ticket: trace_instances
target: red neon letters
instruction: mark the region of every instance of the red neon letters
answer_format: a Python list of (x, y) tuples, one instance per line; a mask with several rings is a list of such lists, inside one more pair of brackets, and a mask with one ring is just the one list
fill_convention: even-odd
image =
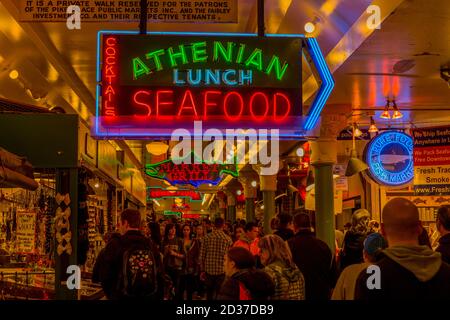
[(149, 189), (148, 193), (148, 197), (153, 199), (157, 199), (169, 197), (188, 197), (192, 200), (196, 200), (198, 201), (202, 199), (202, 198), (199, 192), (192, 190), (173, 190), (153, 189)]
[(267, 120), (278, 121), (282, 121), (291, 114), (292, 103), (287, 95), (280, 92), (276, 92), (269, 94), (261, 91), (257, 91), (246, 95), (237, 91), (230, 91), (226, 93), (218, 90), (203, 90), (195, 92), (186, 88), (181, 93), (174, 90), (140, 90), (135, 92), (132, 96), (132, 107), (135, 115), (146, 116), (153, 116), (159, 120), (174, 120), (178, 119), (207, 120), (213, 117), (230, 121), (238, 121), (246, 118), (253, 121), (263, 121)]
[(116, 49), (117, 42), (116, 38), (112, 37), (108, 37), (105, 42), (104, 57), (105, 65), (103, 71), (103, 78), (106, 79), (106, 86), (103, 87), (103, 110), (105, 116), (116, 116), (116, 107), (115, 103), (116, 93), (115, 89), (114, 89), (117, 77), (116, 67), (117, 61), (117, 47)]
[(216, 179), (219, 173), (218, 168), (218, 164), (178, 164), (167, 163), (161, 165), (160, 172), (166, 173), (167, 178), (171, 181), (195, 181), (212, 180)]

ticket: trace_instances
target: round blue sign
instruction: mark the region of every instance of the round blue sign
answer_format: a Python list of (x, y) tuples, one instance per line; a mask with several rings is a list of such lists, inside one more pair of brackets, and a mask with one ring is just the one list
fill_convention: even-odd
[(391, 186), (397, 186), (405, 184), (411, 181), (414, 175), (413, 164), (413, 141), (412, 137), (404, 133), (395, 131), (386, 131), (373, 138), (366, 147), (365, 156), (365, 160), (369, 167), (370, 176), (380, 184)]

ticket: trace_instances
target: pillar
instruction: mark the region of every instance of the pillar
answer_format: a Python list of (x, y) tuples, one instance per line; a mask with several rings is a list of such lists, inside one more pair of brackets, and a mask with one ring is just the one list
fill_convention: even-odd
[(226, 220), (227, 218), (227, 207), (226, 203), (222, 197), (220, 197), (219, 200), (219, 210), (218, 215)]
[(243, 178), (245, 179), (240, 179), (242, 184), (244, 188), (245, 204), (245, 214), (246, 220), (247, 222), (251, 222), (255, 220), (255, 202), (257, 194), (256, 189), (256, 187), (251, 186), (252, 179), (247, 179)]
[(273, 232), (270, 227), (270, 222), (272, 218), (276, 215), (275, 202), (275, 194), (277, 187), (277, 179), (276, 175), (260, 175), (260, 188), (262, 192), (263, 196), (264, 214), (263, 222), (264, 234), (270, 234)]
[(320, 134), (318, 140), (310, 141), (311, 147), (311, 163), (314, 168), (315, 204), (316, 236), (327, 244), (333, 253), (335, 252), (335, 224), (334, 201), (334, 193), (333, 166), (336, 162), (337, 158), (337, 135), (341, 126), (345, 123), (345, 116), (329, 114), (321, 117)]
[(226, 220), (231, 220), (231, 222), (234, 222), (236, 219), (236, 200), (235, 195), (231, 192), (226, 192), (227, 196), (227, 215)]

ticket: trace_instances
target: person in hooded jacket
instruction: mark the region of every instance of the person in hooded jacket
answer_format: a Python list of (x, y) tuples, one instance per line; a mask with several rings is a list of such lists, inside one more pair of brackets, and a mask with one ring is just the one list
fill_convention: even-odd
[(352, 218), (352, 225), (349, 231), (345, 233), (342, 250), (339, 258), (340, 262), (340, 269), (341, 271), (350, 265), (355, 264), (359, 264), (364, 262), (363, 255), (363, 246), (364, 241), (368, 235), (372, 232), (369, 226), (370, 218), (370, 214), (367, 210), (363, 209), (358, 209), (353, 213)]
[(389, 247), (382, 252), (383, 256), (376, 264), (379, 268), (380, 276), (377, 281), (379, 285), (371, 289), (367, 285), (368, 278), (374, 275), (361, 272), (357, 281), (354, 299), (371, 301), (378, 300), (425, 300), (450, 299), (450, 265), (442, 261), (440, 253), (435, 252), (426, 245), (419, 245), (419, 236), (421, 229), (418, 208), (410, 201), (403, 198), (396, 198), (389, 201), (382, 210), (382, 217), (381, 232), (388, 242)]
[(255, 258), (250, 251), (242, 247), (231, 247), (225, 256), (224, 263), (224, 269), (226, 277), (222, 285), (218, 295), (217, 300), (268, 300), (275, 292), (275, 286), (270, 276), (265, 272), (255, 268), (256, 261)]
[(305, 284), (303, 275), (296, 265), (293, 261), (291, 252), (286, 242), (280, 237), (276, 235), (267, 235), (260, 239), (258, 244), (261, 250), (261, 263), (265, 266), (264, 271), (270, 275), (275, 285), (275, 294), (269, 298), (272, 300), (305, 300)]
[(450, 205), (446, 205), (442, 206), (438, 209), (437, 216), (437, 228), (441, 236), (438, 241), (440, 245), (436, 249), (436, 251), (441, 253), (443, 261), (450, 264)]

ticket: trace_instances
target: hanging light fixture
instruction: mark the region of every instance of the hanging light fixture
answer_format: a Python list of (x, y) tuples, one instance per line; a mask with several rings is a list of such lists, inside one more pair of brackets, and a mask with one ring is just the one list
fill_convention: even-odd
[(371, 122), (368, 132), (373, 133), (375, 133), (379, 131), (377, 127), (376, 126), (375, 122), (372, 116), (370, 116), (370, 120)]
[(395, 99), (393, 102), (393, 108), (394, 112), (392, 118), (393, 119), (399, 119), (403, 117), (403, 115), (399, 110), (396, 104)]
[(368, 168), (367, 164), (358, 158), (357, 154), (355, 138), (356, 134), (355, 130), (353, 131), (352, 140), (352, 148), (349, 161), (348, 162), (345, 174), (346, 177), (352, 176), (358, 173), (367, 169)]
[(363, 135), (363, 133), (359, 128), (356, 122), (354, 122), (353, 125), (353, 133), (355, 137), (361, 137), (359, 136)]
[(9, 76), (12, 80), (16, 80), (19, 76), (19, 72), (15, 69), (14, 69), (10, 71)]
[(158, 156), (167, 153), (167, 151), (169, 147), (166, 143), (155, 141), (157, 142), (152, 142), (146, 145), (146, 148), (149, 153), (153, 155)]
[(304, 26), (304, 30), (308, 33), (313, 33), (315, 30), (315, 24), (312, 22), (307, 22)]
[(385, 119), (390, 119), (391, 117), (390, 113), (389, 112), (389, 107), (390, 103), (389, 100), (387, 100), (385, 109), (381, 115), (380, 114), (380, 118)]

